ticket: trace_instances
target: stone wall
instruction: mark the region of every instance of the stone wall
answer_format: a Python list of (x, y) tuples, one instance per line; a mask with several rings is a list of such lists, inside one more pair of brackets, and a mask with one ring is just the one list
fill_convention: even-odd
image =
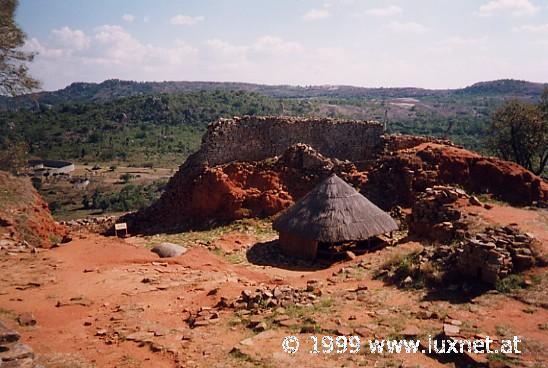
[(531, 250), (531, 246), (533, 239), (529, 235), (520, 233), (517, 228), (507, 227), (501, 228), (488, 228), (482, 233), (476, 234), (475, 239), (470, 239), (464, 246), (458, 255), (457, 268), (464, 275), (471, 277), (477, 278), (487, 283), (494, 284), (499, 280), (507, 276), (512, 272), (519, 272), (527, 269), (535, 265), (535, 258)]
[(435, 186), (432, 188), (427, 188), (424, 193), (419, 193), (412, 208), (412, 212), (409, 223), (409, 234), (445, 243), (452, 241), (455, 237), (460, 238), (464, 237), (468, 226), (464, 220), (462, 214), (456, 205), (458, 200), (464, 198), (468, 198), (467, 194), (461, 190), (447, 186)]
[(200, 150), (192, 158), (193, 163), (198, 164), (206, 163), (211, 166), (237, 161), (259, 161), (283, 154), (287, 148), (298, 143), (303, 143), (309, 145), (322, 154), (327, 157), (358, 162), (375, 158), (377, 153), (381, 151), (383, 143), (381, 137), (383, 133), (383, 126), (376, 122), (354, 121), (346, 121), (324, 118), (320, 119), (308, 118), (280, 117), (247, 117), (223, 119), (209, 125), (207, 132), (204, 136)]

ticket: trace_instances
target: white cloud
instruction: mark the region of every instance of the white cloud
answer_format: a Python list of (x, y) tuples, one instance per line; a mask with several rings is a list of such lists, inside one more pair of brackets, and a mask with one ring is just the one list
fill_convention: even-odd
[(124, 14), (122, 17), (123, 20), (129, 23), (133, 22), (135, 20), (135, 16), (131, 14)]
[(548, 23), (544, 24), (536, 25), (523, 25), (518, 27), (514, 27), (513, 30), (519, 32), (540, 33), (548, 33)]
[(57, 30), (53, 30), (49, 41), (41, 42), (35, 38), (28, 40), (24, 49), (37, 52), (37, 57), (31, 65), (32, 70), (37, 70), (36, 75), (43, 80), (46, 86), (61, 87), (73, 81), (100, 81), (111, 78), (151, 80), (180, 79), (190, 79), (192, 74), (181, 75), (181, 71), (190, 70), (197, 65), (199, 50), (180, 40), (176, 40), (169, 46), (161, 47), (143, 43), (136, 39), (122, 27), (117, 25), (103, 25), (95, 29), (92, 34), (88, 36), (81, 31), (74, 31), (67, 27)]
[(406, 33), (421, 34), (426, 33), (429, 29), (425, 26), (419, 23), (415, 22), (409, 22), (391, 21), (384, 27), (387, 29), (394, 32), (401, 33)]
[(205, 16), (194, 16), (182, 15), (180, 14), (175, 16), (170, 19), (170, 23), (174, 25), (188, 26), (192, 26), (196, 24), (205, 20)]
[(463, 48), (474, 48), (476, 51), (480, 48), (484, 48), (486, 44), (488, 37), (457, 37), (459, 36), (445, 39), (435, 43), (433, 45), (430, 49), (433, 51), (449, 52), (456, 51), (461, 52)]
[(402, 13), (402, 8), (399, 7), (394, 5), (389, 5), (389, 6), (381, 8), (373, 8), (369, 9), (364, 13), (367, 15), (375, 17), (388, 17), (397, 15)]
[(285, 40), (281, 38), (267, 35), (258, 38), (250, 44), (244, 45), (236, 45), (220, 39), (213, 39), (207, 40), (205, 44), (209, 54), (207, 58), (211, 64), (210, 68), (224, 70), (233, 70), (248, 69), (254, 66), (258, 68), (260, 64), (274, 62), (301, 54), (304, 50), (303, 46), (297, 42)]
[(56, 45), (65, 48), (75, 50), (80, 50), (85, 49), (89, 47), (90, 41), (83, 31), (79, 30), (73, 30), (66, 26), (59, 29), (53, 29), (51, 32), (52, 37)]
[(303, 20), (308, 21), (313, 21), (317, 20), (324, 19), (330, 16), (330, 14), (328, 10), (324, 8), (325, 9), (312, 9), (307, 12), (303, 15)]
[(252, 47), (255, 52), (262, 53), (277, 55), (284, 55), (301, 52), (303, 48), (299, 43), (291, 41), (286, 41), (280, 38), (271, 36), (263, 36), (256, 40)]
[(521, 15), (532, 15), (538, 12), (539, 8), (533, 4), (530, 0), (492, 0), (479, 7), (479, 15), (484, 16), (489, 16), (497, 14), (509, 14), (518, 16)]

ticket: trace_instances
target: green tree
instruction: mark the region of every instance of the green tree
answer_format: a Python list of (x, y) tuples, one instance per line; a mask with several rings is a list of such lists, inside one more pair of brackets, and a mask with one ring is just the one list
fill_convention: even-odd
[(18, 0), (0, 0), (0, 95), (9, 95), (13, 96), (31, 91), (38, 88), (40, 83), (29, 75), (27, 63), (32, 61), (35, 55), (34, 53), (26, 52), (20, 49), (25, 43), (26, 36), (23, 31), (19, 28), (14, 19), (15, 11), (18, 5)]
[[(533, 104), (528, 103), (517, 100), (512, 100), (507, 102), (493, 113), (489, 132), (488, 144), (492, 151), (503, 159), (513, 161), (532, 171), (538, 175), (542, 174), (546, 165), (548, 158), (548, 121), (542, 111), (543, 102), (537, 106)], [(543, 99), (548, 99), (548, 95), (546, 90)]]
[(28, 146), (25, 142), (21, 141), (10, 141), (4, 144), (4, 150), (0, 150), (0, 170), (7, 171), (17, 175), (18, 170), (27, 165), (27, 161), (28, 151)]

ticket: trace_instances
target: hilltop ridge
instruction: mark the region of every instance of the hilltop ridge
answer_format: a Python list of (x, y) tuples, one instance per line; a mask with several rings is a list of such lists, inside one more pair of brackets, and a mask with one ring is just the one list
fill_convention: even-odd
[(320, 97), (337, 98), (392, 98), (445, 97), (453, 95), (473, 95), (477, 94), (492, 95), (505, 95), (512, 97), (531, 99), (538, 98), (548, 84), (517, 80), (507, 79), (479, 82), (467, 87), (459, 89), (430, 89), (411, 87), (362, 87), (346, 85), (322, 85), (312, 86), (270, 85), (235, 82), (182, 81), (142, 82), (114, 79), (109, 79), (100, 83), (80, 82), (75, 82), (64, 88), (54, 91), (45, 91), (13, 98), (0, 97), (0, 109), (7, 109), (33, 106), (36, 102), (51, 105), (56, 105), (68, 102), (104, 102), (123, 97), (164, 93), (181, 93), (216, 90), (254, 92), (277, 98), (316, 98)]

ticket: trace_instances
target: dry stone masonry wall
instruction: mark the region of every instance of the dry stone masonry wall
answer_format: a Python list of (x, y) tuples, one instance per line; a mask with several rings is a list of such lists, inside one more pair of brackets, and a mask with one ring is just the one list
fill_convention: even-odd
[(230, 119), (222, 119), (210, 125), (201, 145), (201, 149), (192, 159), (198, 163), (206, 163), (211, 166), (218, 165), (234, 161), (259, 161), (282, 154), (290, 147), (298, 143), (305, 143), (327, 157), (356, 162), (372, 159), (382, 148), (383, 144), (382, 140), (383, 128), (381, 124), (376, 122), (354, 121), (347, 121), (323, 118), (321, 119), (285, 117), (260, 117), (247, 116)]
[(464, 275), (478, 278), (485, 282), (493, 284), (513, 272), (519, 272), (527, 269), (535, 265), (535, 258), (531, 250), (531, 245), (534, 239), (529, 235), (520, 233), (516, 228), (508, 227), (500, 228), (487, 228), (484, 232), (476, 234), (474, 239), (470, 239), (464, 246), (460, 252), (458, 258), (457, 266), (460, 272)]

